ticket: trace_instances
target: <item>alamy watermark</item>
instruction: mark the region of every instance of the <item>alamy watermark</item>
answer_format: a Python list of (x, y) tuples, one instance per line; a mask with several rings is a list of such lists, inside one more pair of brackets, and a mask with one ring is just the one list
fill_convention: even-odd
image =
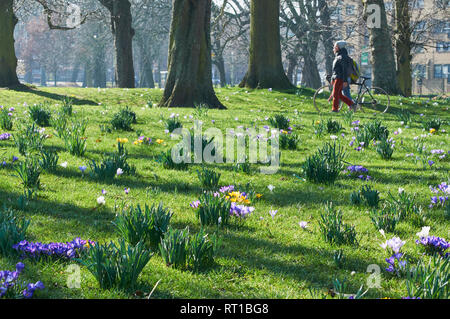
[(171, 135), (172, 139), (180, 139), (180, 142), (175, 145), (171, 150), (171, 155), (173, 162), (177, 164), (184, 163), (218, 163), (216, 164), (229, 163), (239, 164), (243, 163), (260, 164), (266, 165), (259, 168), (262, 174), (275, 174), (278, 170), (280, 166), (280, 152), (279, 145), (280, 131), (276, 129), (270, 130), (271, 129), (260, 128), (258, 132), (256, 128), (249, 128), (245, 130), (242, 128), (235, 129), (231, 128), (226, 129), (226, 133), (217, 128), (208, 128), (203, 132), (202, 121), (195, 121), (193, 132), (184, 128), (179, 128), (173, 131)]

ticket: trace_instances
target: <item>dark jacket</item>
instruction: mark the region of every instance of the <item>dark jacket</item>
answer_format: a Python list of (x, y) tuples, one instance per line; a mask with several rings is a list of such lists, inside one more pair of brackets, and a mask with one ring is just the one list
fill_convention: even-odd
[(340, 79), (344, 81), (345, 82), (347, 82), (349, 75), (350, 74), (347, 74), (348, 67), (347, 67), (350, 62), (350, 58), (349, 58), (347, 50), (345, 48), (341, 48), (336, 54), (336, 56), (333, 62), (333, 70), (332, 79)]

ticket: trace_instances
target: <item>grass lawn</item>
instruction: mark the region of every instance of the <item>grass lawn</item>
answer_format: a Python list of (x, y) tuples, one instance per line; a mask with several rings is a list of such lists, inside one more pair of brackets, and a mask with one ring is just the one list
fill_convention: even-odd
[[(147, 295), (160, 280), (151, 298), (311, 298), (310, 287), (324, 293), (332, 287), (334, 278), (347, 279), (347, 293), (355, 293), (369, 279), (368, 265), (377, 264), (381, 270), (380, 288), (370, 289), (366, 296), (372, 298), (400, 298), (407, 295), (405, 280), (386, 272), (388, 253), (380, 246), (385, 240), (371, 222), (368, 207), (352, 205), (349, 198), (352, 192), (367, 184), (379, 191), (382, 200), (388, 199), (388, 191), (397, 196), (399, 187), (409, 194), (416, 193), (416, 203), (424, 208), (426, 219), (424, 226), (431, 226), (430, 234), (449, 239), (450, 221), (443, 208), (428, 208), (432, 194), (429, 187), (449, 181), (449, 154), (443, 160), (429, 152), (434, 149), (449, 151), (449, 101), (391, 97), (391, 113), (377, 116), (389, 130), (397, 144), (391, 160), (383, 160), (373, 146), (356, 152), (349, 144), (353, 137), (352, 126), (344, 117), (343, 113), (318, 115), (312, 106), (312, 90), (302, 89), (299, 95), (265, 90), (251, 91), (234, 88), (216, 89), (217, 95), (229, 110), (210, 110), (201, 114), (194, 109), (166, 109), (154, 107), (162, 95), (161, 89), (40, 88), (32, 91), (0, 90), (0, 105), (14, 108), (14, 127), (8, 133), (16, 134), (20, 124), (29, 121), (28, 106), (49, 100), (54, 117), (59, 108), (60, 100), (65, 95), (74, 97), (74, 118), (87, 119), (87, 150), (84, 157), (71, 156), (61, 139), (55, 135), (52, 126), (44, 130), (52, 136), (44, 141), (45, 148), (55, 147), (58, 151), (60, 164), (67, 161), (67, 168), (60, 167), (53, 173), (44, 172), (41, 176), (41, 187), (35, 199), (30, 200), (25, 208), (20, 208), (18, 202), (24, 188), (10, 163), (13, 156), (23, 161), (12, 139), (0, 141), (0, 163), (4, 161), (9, 164), (0, 169), (0, 203), (19, 209), (19, 214), (31, 220), (27, 240), (42, 242), (65, 242), (77, 237), (102, 243), (119, 240), (112, 224), (116, 214), (115, 206), (160, 203), (174, 212), (171, 227), (182, 229), (188, 225), (192, 233), (200, 230), (200, 224), (189, 204), (201, 195), (202, 187), (197, 177), (198, 164), (189, 166), (187, 171), (165, 170), (155, 158), (176, 143), (165, 131), (164, 119), (177, 112), (184, 127), (191, 128), (195, 118), (202, 120), (204, 128), (215, 127), (221, 129), (270, 125), (266, 118), (280, 113), (291, 119), (291, 125), (300, 138), (297, 150), (281, 150), (281, 168), (273, 175), (262, 175), (257, 169), (252, 175), (234, 171), (231, 164), (215, 164), (214, 169), (221, 173), (220, 186), (251, 183), (253, 190), (263, 196), (250, 204), (256, 209), (246, 220), (234, 220), (230, 226), (219, 231), (221, 242), (214, 265), (197, 273), (168, 267), (158, 252), (152, 257), (139, 278), (139, 290)], [(42, 281), (46, 288), (36, 295), (41, 298), (141, 298), (133, 293), (102, 289), (86, 267), (81, 267), (81, 289), (71, 289), (67, 287), (69, 261), (33, 261), (26, 258), (23, 277), (31, 282)], [(365, 181), (342, 174), (333, 185), (313, 184), (302, 179), (302, 163), (326, 142), (331, 141), (330, 135), (335, 135), (347, 152), (346, 161), (353, 165), (362, 165), (368, 169), (371, 180)], [(103, 154), (117, 150), (116, 138), (127, 138), (126, 148), (137, 173), (133, 176), (121, 176), (108, 183), (99, 183), (89, 175), (89, 163), (92, 159), (99, 161)], [(330, 201), (343, 212), (344, 223), (354, 225), (359, 245), (332, 245), (324, 240), (319, 228), (320, 214), (324, 212), (324, 204)], [(393, 233), (386, 233), (387, 239), (396, 236), (407, 242), (401, 250), (417, 261), (424, 251), (415, 243), (420, 227), (405, 219), (399, 223)], [(123, 106), (129, 106), (138, 116), (131, 132), (122, 131), (102, 132), (100, 125), (108, 125), (114, 114)], [(344, 126), (343, 131), (336, 134), (325, 132), (318, 137), (312, 124), (318, 121), (327, 121), (330, 116)], [(434, 135), (424, 131), (420, 119), (438, 116), (447, 122)], [(412, 123), (406, 128), (393, 112), (402, 108), (413, 113)], [(0, 270), (12, 270), (19, 259), (0, 255)], [(418, 154), (413, 137), (427, 134), (425, 141), (426, 149), (422, 155)], [(137, 145), (133, 143), (141, 135), (164, 141), (159, 144)], [(371, 112), (357, 112), (352, 119), (366, 123), (374, 119)], [(341, 248), (345, 257), (340, 268), (333, 261), (334, 252)], [(104, 188), (106, 205), (98, 208), (97, 200)], [(301, 229), (299, 221), (308, 221), (308, 228)], [(83, 165), (88, 167), (83, 175), (79, 169)], [(279, 210), (272, 219), (269, 210)], [(428, 160), (436, 162), (430, 168)], [(124, 188), (129, 188), (129, 193), (125, 195)]]

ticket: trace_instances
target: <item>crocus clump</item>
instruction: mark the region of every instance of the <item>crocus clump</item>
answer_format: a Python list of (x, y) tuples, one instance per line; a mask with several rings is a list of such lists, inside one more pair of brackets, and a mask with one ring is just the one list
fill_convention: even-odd
[(430, 255), (433, 255), (437, 253), (441, 256), (444, 256), (445, 251), (450, 247), (450, 243), (449, 243), (443, 238), (438, 237), (434, 236), (425, 236), (427, 237), (422, 237), (418, 240), (416, 240), (417, 245), (422, 245), (424, 248), (426, 253)]
[(432, 196), (431, 199), (431, 203), (428, 208), (432, 208), (436, 206), (440, 206), (443, 207), (448, 199), (448, 195), (450, 194), (450, 185), (446, 185), (448, 184), (445, 182), (443, 182), (440, 184), (435, 188), (431, 186), (430, 187), (430, 191), (436, 195)]
[(52, 242), (52, 243), (45, 244), (38, 242), (35, 243), (24, 240), (13, 246), (13, 248), (22, 253), (23, 258), (38, 258), (44, 256), (48, 256), (57, 258), (72, 259), (79, 256), (79, 253), (83, 250), (91, 246), (95, 246), (94, 242), (87, 240), (83, 240), (79, 238), (74, 238), (71, 242), (63, 243)]
[(368, 169), (361, 165), (350, 165), (342, 172), (345, 174), (349, 173), (348, 174), (347, 176), (352, 177), (356, 177), (362, 180), (370, 180), (371, 178), (372, 177), (368, 175)]
[(4, 297), (11, 298), (20, 297), (27, 298), (31, 298), (37, 289), (41, 290), (45, 288), (41, 281), (34, 283), (30, 283), (26, 284), (18, 281), (20, 275), (25, 266), (20, 262), (16, 264), (16, 271), (0, 271), (0, 298)]
[(9, 140), (11, 138), (11, 134), (9, 133), (3, 133), (1, 134), (0, 135), (0, 140)]
[(388, 267), (384, 269), (388, 272), (393, 273), (399, 275), (406, 269), (406, 261), (402, 260), (402, 258), (404, 255), (400, 250), (406, 242), (401, 240), (399, 237), (394, 237), (381, 244), (382, 248), (391, 251), (391, 256), (385, 259), (388, 264)]

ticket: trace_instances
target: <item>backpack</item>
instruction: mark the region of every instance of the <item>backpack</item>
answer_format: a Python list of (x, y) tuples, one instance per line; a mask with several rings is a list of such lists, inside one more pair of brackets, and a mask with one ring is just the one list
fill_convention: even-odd
[(349, 62), (347, 65), (347, 72), (346, 72), (348, 76), (346, 76), (351, 78), (351, 84), (355, 84), (359, 78), (360, 76), (360, 69), (358, 64), (353, 59), (349, 57)]

